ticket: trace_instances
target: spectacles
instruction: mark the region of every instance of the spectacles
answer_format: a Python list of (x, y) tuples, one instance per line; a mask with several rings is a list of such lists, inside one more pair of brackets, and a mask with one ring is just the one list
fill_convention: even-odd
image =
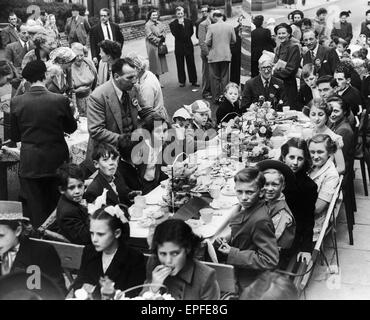
[(263, 70), (269, 71), (272, 70), (272, 66), (264, 66), (266, 67), (261, 67), (262, 71)]
[(208, 10), (201, 10), (201, 13), (208, 13)]
[(108, 17), (108, 15), (100, 15), (100, 17)]

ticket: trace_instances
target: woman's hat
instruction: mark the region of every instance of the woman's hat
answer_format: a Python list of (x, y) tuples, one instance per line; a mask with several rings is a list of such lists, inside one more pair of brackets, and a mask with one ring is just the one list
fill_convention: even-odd
[(179, 108), (173, 115), (172, 120), (174, 121), (175, 118), (180, 117), (184, 118), (185, 120), (187, 119), (191, 119), (191, 115), (190, 114), (186, 109), (182, 107), (183, 108)]
[(17, 221), (22, 220), (29, 221), (29, 218), (23, 217), (23, 213), (22, 204), (21, 202), (9, 201), (0, 201), (0, 221), (6, 220), (7, 221)]
[(274, 33), (277, 35), (278, 30), (282, 28), (285, 28), (287, 30), (288, 34), (292, 35), (292, 27), (286, 23), (281, 23), (274, 28)]
[(291, 185), (295, 183), (295, 176), (293, 172), (287, 165), (282, 162), (275, 160), (264, 160), (257, 163), (257, 168), (262, 172), (269, 169), (274, 169), (280, 172), (284, 177), (287, 185)]
[(349, 17), (351, 12), (351, 11), (344, 11), (340, 12), (339, 18), (340, 17), (344, 16)]

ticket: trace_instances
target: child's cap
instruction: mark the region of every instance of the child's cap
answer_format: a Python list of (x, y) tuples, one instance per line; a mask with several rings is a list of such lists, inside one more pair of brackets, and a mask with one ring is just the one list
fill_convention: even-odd
[(175, 119), (175, 118), (180, 117), (184, 118), (185, 120), (187, 119), (191, 119), (191, 116), (189, 112), (183, 107), (181, 108), (179, 108), (174, 114), (172, 118), (173, 122)]
[(201, 113), (208, 112), (210, 111), (210, 107), (208, 102), (206, 101), (201, 100), (197, 100), (190, 105), (191, 111), (193, 113), (197, 113), (195, 112)]

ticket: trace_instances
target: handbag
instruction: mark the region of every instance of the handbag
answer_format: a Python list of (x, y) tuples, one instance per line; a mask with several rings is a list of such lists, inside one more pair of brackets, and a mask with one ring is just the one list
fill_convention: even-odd
[(159, 56), (166, 55), (168, 53), (168, 49), (165, 43), (163, 42), (161, 42), (158, 47), (158, 54)]

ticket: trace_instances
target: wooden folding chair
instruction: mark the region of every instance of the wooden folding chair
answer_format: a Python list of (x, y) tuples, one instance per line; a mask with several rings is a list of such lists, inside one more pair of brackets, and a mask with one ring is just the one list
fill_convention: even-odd
[[(336, 231), (336, 219), (341, 206), (343, 198), (341, 192), (343, 176), (341, 176), (337, 187), (333, 195), (332, 200), (329, 205), (325, 219), (320, 233), (315, 245), (311, 258), (310, 262), (306, 266), (306, 270), (309, 270), (309, 272), (305, 272), (304, 276), (300, 280), (297, 287), (300, 292), (303, 292), (307, 286), (308, 283), (319, 257), (322, 258), (330, 271), (330, 265), (328, 260), (325, 254), (324, 247), (324, 242), (330, 234), (332, 242), (336, 261), (337, 270), (339, 270), (339, 257), (337, 244)], [(353, 225), (351, 225), (351, 220), (347, 218), (347, 223), (350, 237), (353, 243)]]
[(61, 265), (66, 276), (70, 284), (67, 289), (69, 293), (73, 285), (74, 281), (72, 274), (79, 270), (80, 268), (82, 255), (84, 247), (83, 245), (77, 245), (73, 244), (54, 241), (31, 238), (33, 239), (31, 240), (47, 243), (53, 246), (56, 250), (59, 256), (61, 261)]
[[(328, 208), (322, 228), (318, 239), (316, 242), (315, 247), (312, 253), (311, 260), (307, 263), (303, 261), (297, 263), (296, 256), (292, 257), (286, 270), (277, 270), (280, 272), (289, 276), (290, 276), (300, 295), (303, 293), (308, 283), (320, 255), (322, 257), (328, 267), (329, 267), (329, 263), (324, 252), (324, 241), (330, 233), (336, 259), (337, 268), (339, 269), (339, 259), (336, 235), (336, 219), (340, 209), (343, 199), (341, 191), (342, 186), (343, 176), (340, 176), (339, 182), (334, 193)], [(347, 218), (348, 229), (350, 233), (350, 239), (353, 240), (352, 231), (352, 220)], [(297, 266), (297, 270), (294, 274), (292, 270)]]
[[(220, 299), (224, 300), (228, 300), (237, 297), (238, 293), (236, 285), (234, 266), (226, 264), (209, 262), (201, 261), (201, 262), (210, 267), (216, 271), (216, 276), (220, 289), (221, 293), (221, 297)], [(145, 264), (151, 255), (149, 254), (144, 254)]]

